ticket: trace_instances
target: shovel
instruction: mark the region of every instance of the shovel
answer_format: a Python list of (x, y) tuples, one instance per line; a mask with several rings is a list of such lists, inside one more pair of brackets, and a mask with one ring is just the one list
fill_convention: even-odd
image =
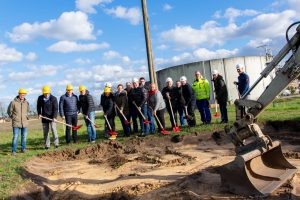
[(213, 114), (213, 117), (218, 118), (220, 117), (220, 114), (218, 112), (218, 105), (216, 99), (215, 100), (215, 114)]
[(115, 104), (116, 107), (121, 114), (125, 121), (125, 124), (128, 125), (131, 123), (128, 121), (126, 117), (117, 105)]
[(133, 104), (134, 104), (136, 108), (139, 112), (143, 119), (143, 123), (146, 124), (152, 123), (148, 120), (147, 120), (139, 108), (134, 101)]
[(193, 120), (193, 117), (189, 115), (188, 116), (187, 106), (184, 106), (185, 110), (185, 119)]
[[(82, 126), (83, 125), (73, 126), (64, 122), (59, 121), (55, 119), (54, 120), (54, 122), (56, 122), (67, 126), (71, 128), (72, 128), (73, 131), (75, 131), (81, 128)], [(53, 120), (47, 117), (41, 116), (39, 117), (46, 119), (50, 121), (53, 121)]]
[(86, 118), (95, 128), (99, 128), (101, 127), (97, 125), (93, 122), (92, 121), (87, 115)]
[(118, 133), (113, 130), (112, 129), (110, 124), (108, 120), (106, 115), (104, 115), (105, 120), (109, 128), (109, 133), (112, 137), (112, 135), (118, 135), (116, 134)]
[(164, 129), (161, 123), (156, 114), (154, 114), (154, 116), (156, 119), (161, 129), (161, 133), (164, 135), (169, 135), (170, 133), (170, 132)]
[(173, 128), (173, 132), (180, 132), (180, 128), (177, 126), (174, 116), (174, 114), (171, 102), (169, 98), (168, 99), (169, 105), (170, 107), (173, 120), (173, 122), (175, 126)]

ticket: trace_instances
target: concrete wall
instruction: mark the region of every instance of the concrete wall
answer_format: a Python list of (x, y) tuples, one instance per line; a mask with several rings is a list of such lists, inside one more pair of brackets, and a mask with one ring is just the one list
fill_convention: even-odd
[[(171, 77), (174, 81), (179, 80), (181, 76), (185, 75), (187, 78), (189, 83), (192, 84), (194, 79), (194, 71), (199, 70), (205, 78), (211, 81), (211, 75), (212, 71), (216, 69), (223, 76), (227, 86), (229, 95), (229, 100), (233, 101), (238, 98), (238, 93), (236, 87), (232, 82), (237, 81), (238, 74), (236, 71), (236, 64), (244, 64), (246, 73), (250, 76), (250, 86), (257, 80), (260, 75), (260, 72), (265, 68), (266, 58), (265, 56), (247, 56), (245, 57), (239, 57), (201, 61), (192, 63), (184, 64), (160, 70), (156, 72), (157, 76), (158, 85), (160, 90), (165, 86), (165, 81), (167, 77)], [(267, 86), (271, 80), (271, 78), (267, 77), (252, 91), (249, 97), (251, 99), (257, 99)], [(213, 99), (213, 93), (211, 89), (211, 99)], [(211, 88), (213, 87), (211, 83)]]

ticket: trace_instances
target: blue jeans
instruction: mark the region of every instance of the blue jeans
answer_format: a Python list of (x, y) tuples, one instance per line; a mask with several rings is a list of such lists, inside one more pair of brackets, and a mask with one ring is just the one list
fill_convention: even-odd
[(153, 119), (151, 110), (147, 108), (147, 117), (150, 122), (149, 126), (150, 130), (150, 133), (153, 134), (155, 133), (155, 128), (154, 119)]
[(96, 139), (96, 130), (93, 124), (95, 124), (95, 112), (91, 112), (88, 114), (88, 118), (93, 122), (91, 123), (88, 119), (84, 118), (86, 126), (87, 126), (88, 138), (88, 142), (95, 141)]
[(208, 108), (209, 103), (207, 99), (202, 99), (200, 100), (196, 100), (196, 104), (201, 116), (201, 121), (204, 123), (211, 122), (211, 115), (209, 107)]
[(184, 107), (183, 109), (180, 105), (178, 108), (178, 112), (181, 126), (185, 126), (184, 111)]
[(12, 148), (12, 152), (16, 152), (18, 144), (18, 137), (21, 130), (21, 149), (23, 152), (26, 148), (26, 140), (27, 132), (27, 128), (21, 128), (13, 127), (13, 131)]

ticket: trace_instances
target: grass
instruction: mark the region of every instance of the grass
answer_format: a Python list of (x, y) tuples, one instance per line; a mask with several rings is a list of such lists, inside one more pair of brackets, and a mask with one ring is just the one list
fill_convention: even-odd
[[(30, 180), (22, 178), (23, 166), (26, 161), (32, 157), (45, 152), (43, 142), (43, 138), (42, 127), (40, 121), (36, 120), (31, 122), (28, 129), (27, 144), (28, 152), (24, 153), (17, 153), (17, 156), (11, 156), (11, 147), (12, 133), (10, 124), (1, 125), (0, 132), (0, 199), (5, 199), (10, 197), (12, 193), (30, 181)], [(300, 120), (300, 98), (293, 98), (289, 99), (279, 99), (270, 104), (266, 110), (259, 116), (258, 121), (262, 123), (268, 121)], [(199, 132), (210, 132), (223, 129), (224, 125), (215, 123), (221, 120), (213, 118), (211, 125), (203, 126), (196, 126), (194, 131)], [(78, 139), (80, 143), (75, 145), (73, 144), (68, 146), (68, 148), (77, 149), (87, 146), (87, 136), (85, 124), (78, 132)], [(96, 124), (101, 126), (101, 128), (97, 130), (97, 142), (101, 142), (103, 139), (101, 136), (103, 132), (104, 122), (103, 118), (98, 114), (96, 117)], [(57, 125), (60, 143), (59, 151), (66, 148), (63, 127), (62, 125)], [(228, 106), (229, 122), (231, 125), (235, 120), (235, 110), (234, 106)], [(122, 133), (122, 130), (120, 122), (118, 118), (116, 118), (116, 126), (117, 132)], [(166, 121), (167, 129), (170, 129), (170, 121), (167, 113), (166, 116)], [(199, 112), (196, 110), (197, 124), (201, 123), (200, 119)], [(122, 142), (128, 140), (128, 138), (119, 137), (117, 141)], [(185, 129), (179, 134), (188, 134), (190, 130)], [(84, 124), (81, 118), (78, 124)], [(53, 151), (53, 147), (48, 151)], [(215, 112), (212, 109), (212, 114)], [(19, 145), (18, 150), (20, 147), (20, 140)]]

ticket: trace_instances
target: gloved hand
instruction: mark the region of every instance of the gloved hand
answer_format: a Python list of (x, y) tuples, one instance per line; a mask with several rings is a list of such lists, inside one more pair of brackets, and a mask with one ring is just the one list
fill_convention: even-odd
[(170, 96), (168, 91), (166, 94), (166, 98), (169, 99), (170, 99)]
[(53, 117), (52, 122), (56, 122), (56, 118), (54, 118)]
[(86, 115), (84, 115), (84, 118), (87, 119), (89, 117)]
[(41, 115), (38, 115), (38, 119), (41, 119)]

